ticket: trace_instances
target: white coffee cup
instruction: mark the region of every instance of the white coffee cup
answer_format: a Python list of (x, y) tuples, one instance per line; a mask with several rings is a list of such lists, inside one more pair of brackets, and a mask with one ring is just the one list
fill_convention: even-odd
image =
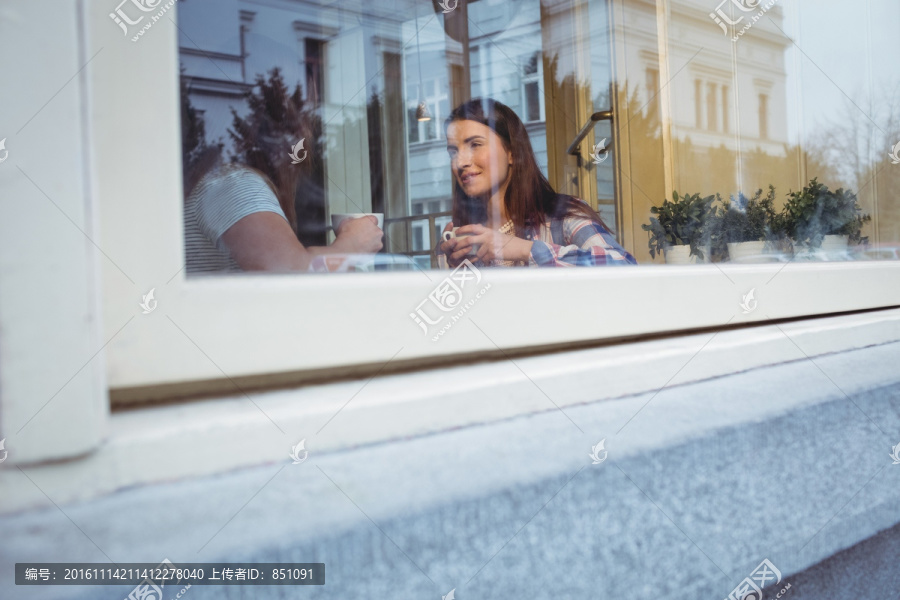
[(384, 217), (383, 213), (335, 213), (331, 215), (332, 228), (336, 235), (340, 226), (345, 220), (359, 218), (369, 216), (375, 216), (377, 219), (377, 225), (379, 229), (383, 229), (383, 221)]
[[(466, 237), (476, 235), (472, 233), (466, 233), (458, 234), (457, 231), (460, 227), (455, 227), (450, 230), (444, 231), (442, 234), (442, 239), (445, 241), (449, 241), (452, 239), (459, 237)], [(466, 254), (470, 256), (477, 254), (481, 244), (474, 244), (470, 249), (470, 251)]]

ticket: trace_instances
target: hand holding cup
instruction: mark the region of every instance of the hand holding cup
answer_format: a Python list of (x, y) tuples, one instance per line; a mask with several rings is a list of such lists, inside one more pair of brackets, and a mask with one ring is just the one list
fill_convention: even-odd
[[(446, 225), (442, 234), (442, 242), (440, 246), (440, 251), (446, 256), (450, 266), (455, 268), (467, 257), (472, 257), (476, 255), (479, 249), (479, 245), (475, 244), (468, 246), (462, 241), (466, 238), (475, 234), (471, 233), (458, 233), (459, 227), (454, 227), (452, 221)], [(465, 247), (465, 250), (456, 250)]]
[(332, 221), (333, 229), (337, 237), (335, 245), (344, 247), (342, 249), (349, 253), (376, 253), (383, 247), (382, 239), (384, 234), (381, 228), (383, 217), (383, 213), (355, 213), (353, 214), (332, 214)]

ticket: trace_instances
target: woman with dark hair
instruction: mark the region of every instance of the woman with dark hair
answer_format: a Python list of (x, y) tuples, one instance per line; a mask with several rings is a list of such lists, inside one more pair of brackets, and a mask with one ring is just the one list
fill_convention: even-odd
[(622, 248), (594, 210), (582, 200), (555, 192), (538, 167), (525, 126), (509, 107), (490, 99), (473, 99), (457, 107), (444, 123), (453, 178), (453, 219), (444, 230), (449, 231), (458, 226), (455, 237), (441, 243), (440, 248), (452, 268), (468, 257), (485, 265), (502, 266), (580, 266), (637, 264), (633, 256)]

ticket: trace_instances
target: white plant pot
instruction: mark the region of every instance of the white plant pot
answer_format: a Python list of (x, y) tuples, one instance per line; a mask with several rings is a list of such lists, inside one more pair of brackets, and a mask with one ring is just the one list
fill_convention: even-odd
[(849, 239), (849, 235), (825, 235), (819, 248), (813, 249), (809, 248), (807, 244), (798, 243), (794, 243), (794, 261), (828, 261), (849, 259), (848, 245)]
[(801, 262), (821, 260), (821, 257), (817, 251), (810, 249), (807, 243), (793, 242), (793, 262)]
[(727, 244), (729, 256), (731, 262), (738, 263), (751, 263), (770, 262), (771, 258), (766, 256), (766, 243), (763, 241), (746, 241), (748, 242), (730, 243)]
[(826, 260), (842, 260), (850, 258), (848, 253), (849, 235), (825, 235), (820, 248)]
[(679, 245), (664, 247), (664, 255), (666, 264), (695, 264), (697, 261), (697, 257), (690, 254), (690, 245), (685, 244)]

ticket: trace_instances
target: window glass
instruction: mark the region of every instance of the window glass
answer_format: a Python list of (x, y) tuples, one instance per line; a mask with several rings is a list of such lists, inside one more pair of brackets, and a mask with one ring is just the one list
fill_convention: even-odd
[(751, 0), (672, 0), (664, 18), (653, 3), (567, 0), (542, 9), (539, 0), (487, 0), (434, 3), (311, 2), (303, 4), (194, 0), (178, 4), (187, 275), (265, 270), (326, 271), (354, 256), (353, 270), (452, 268), (468, 257), (478, 267), (623, 266), (651, 263), (834, 261), (900, 258), (900, 203), (896, 197), (900, 170), (900, 65), (879, 57), (876, 43), (889, 44), (900, 6), (887, 0), (856, 5), (830, 0), (812, 5)]
[[(900, 17), (900, 5), (886, 1), (849, 4), (832, 0), (814, 3), (744, 0), (674, 1), (662, 24), (655, 3), (618, 2), (614, 15), (621, 34), (616, 85), (620, 87), (618, 118), (627, 125), (629, 170), (616, 170), (630, 219), (624, 223), (639, 262), (747, 262), (840, 261), (897, 258), (900, 229), (896, 156), (900, 133), (900, 65), (881, 58), (875, 42), (889, 40), (890, 25)], [(689, 210), (700, 211), (702, 227), (692, 228), (682, 216)], [(664, 96), (661, 119), (657, 121), (655, 96)], [(691, 250), (670, 245), (673, 237), (678, 241), (690, 240)], [(655, 166), (671, 164), (671, 180)], [(662, 66), (661, 81), (654, 83), (652, 71)]]

